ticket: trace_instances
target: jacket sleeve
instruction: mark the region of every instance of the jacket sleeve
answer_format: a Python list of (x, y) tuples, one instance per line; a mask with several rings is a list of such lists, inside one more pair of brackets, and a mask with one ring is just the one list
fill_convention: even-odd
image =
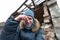
[(6, 22), (1, 34), (1, 40), (18, 40), (18, 35), (17, 28), (19, 24), (18, 22), (11, 17), (9, 17)]
[(37, 33), (36, 38), (36, 40), (44, 40), (43, 36), (42, 35), (42, 29), (41, 27)]

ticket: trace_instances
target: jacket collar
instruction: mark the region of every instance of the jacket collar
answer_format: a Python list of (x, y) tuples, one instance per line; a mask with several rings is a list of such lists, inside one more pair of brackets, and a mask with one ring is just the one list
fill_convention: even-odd
[[(34, 18), (35, 24), (33, 28), (32, 27), (32, 32), (35, 32), (39, 30), (40, 26), (40, 24), (38, 20)], [(19, 25), (21, 30), (22, 29), (24, 28), (24, 25), (22, 21), (21, 21)]]

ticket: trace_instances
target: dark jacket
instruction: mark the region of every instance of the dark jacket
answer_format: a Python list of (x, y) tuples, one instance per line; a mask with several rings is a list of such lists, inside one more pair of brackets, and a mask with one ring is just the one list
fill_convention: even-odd
[(10, 16), (6, 22), (1, 34), (1, 40), (44, 40), (42, 34), (42, 29), (40, 27), (38, 31), (34, 32), (30, 30), (28, 30), (24, 28), (23, 30), (19, 28), (19, 22), (18, 22), (11, 17)]

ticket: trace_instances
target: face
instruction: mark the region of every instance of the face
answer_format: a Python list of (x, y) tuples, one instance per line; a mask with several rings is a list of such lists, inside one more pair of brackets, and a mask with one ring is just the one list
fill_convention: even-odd
[(31, 16), (27, 16), (27, 21), (25, 22), (28, 28), (29, 27), (30, 27), (33, 22), (33, 18)]

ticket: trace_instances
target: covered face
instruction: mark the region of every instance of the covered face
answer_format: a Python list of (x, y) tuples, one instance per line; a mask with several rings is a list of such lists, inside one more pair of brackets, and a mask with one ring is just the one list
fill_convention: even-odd
[(26, 15), (27, 16), (27, 20), (28, 21), (24, 22), (25, 27), (28, 28), (28, 29), (33, 27), (34, 23), (33, 19), (34, 21), (34, 12), (33, 11), (28, 9), (29, 10), (24, 11), (23, 15)]

